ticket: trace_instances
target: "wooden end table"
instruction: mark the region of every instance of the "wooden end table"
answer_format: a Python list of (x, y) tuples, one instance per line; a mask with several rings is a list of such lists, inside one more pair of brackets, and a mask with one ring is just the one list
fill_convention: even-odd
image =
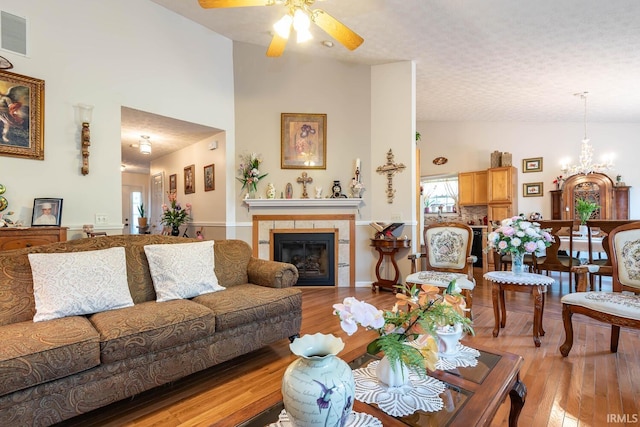
[[(377, 281), (372, 284), (372, 291), (374, 291), (378, 288), (388, 288), (395, 293), (397, 292), (396, 286), (400, 275), (400, 271), (396, 262), (395, 256), (398, 251), (403, 248), (409, 248), (411, 244), (411, 240), (409, 239), (400, 240), (394, 239), (371, 239), (371, 246), (375, 248), (379, 255), (378, 261), (376, 265), (376, 275)], [(388, 257), (391, 261), (394, 271), (394, 279), (382, 279), (380, 272), (380, 267), (385, 257)]]
[(492, 283), (492, 298), (495, 324), (494, 322), (493, 337), (498, 337), (500, 328), (504, 328), (506, 324), (506, 313), (504, 291), (512, 291), (529, 293), (533, 294), (534, 299), (533, 340), (536, 347), (540, 347), (540, 340), (539, 336), (544, 336), (545, 332), (542, 325), (546, 287), (554, 283), (554, 279), (540, 274), (530, 273), (525, 273), (515, 274), (510, 271), (493, 271), (484, 274), (484, 278)]

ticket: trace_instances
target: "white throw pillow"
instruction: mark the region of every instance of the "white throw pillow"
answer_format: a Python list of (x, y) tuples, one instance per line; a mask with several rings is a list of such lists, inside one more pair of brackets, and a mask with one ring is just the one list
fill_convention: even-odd
[(28, 256), (32, 271), (36, 311), (33, 321), (35, 322), (76, 315), (90, 314), (134, 305), (128, 286), (127, 277), (125, 249), (121, 246), (110, 249), (80, 252), (36, 254), (29, 254)]
[(190, 243), (146, 245), (144, 249), (149, 265), (150, 271), (158, 302), (162, 302), (177, 299), (191, 298), (203, 294), (224, 290), (225, 288), (220, 286), (214, 270), (214, 241), (205, 241)]

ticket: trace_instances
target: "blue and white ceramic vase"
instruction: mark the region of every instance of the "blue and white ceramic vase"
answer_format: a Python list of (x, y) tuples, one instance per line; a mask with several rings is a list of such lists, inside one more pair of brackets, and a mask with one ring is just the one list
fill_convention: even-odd
[(282, 382), (283, 403), (291, 424), (296, 427), (345, 427), (351, 415), (354, 400), (355, 384), (352, 371), (348, 364), (336, 356), (344, 347), (342, 339), (329, 335), (317, 333), (313, 335), (305, 335), (296, 339), (290, 345), (290, 349), (299, 358), (287, 367)]

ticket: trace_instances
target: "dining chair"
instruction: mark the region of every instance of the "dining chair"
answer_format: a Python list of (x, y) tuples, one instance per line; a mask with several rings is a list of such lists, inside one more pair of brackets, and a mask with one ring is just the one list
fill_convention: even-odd
[(585, 292), (577, 292), (565, 295), (561, 298), (563, 323), (565, 331), (565, 341), (560, 347), (560, 352), (564, 357), (568, 356), (573, 344), (573, 331), (572, 318), (573, 314), (581, 314), (611, 325), (610, 352), (617, 353), (621, 325), (630, 328), (640, 329), (640, 256), (640, 220), (619, 226), (611, 231), (608, 238), (611, 256), (612, 278), (612, 292), (591, 291)]
[(427, 284), (439, 287), (441, 291), (447, 288), (450, 282), (455, 279), (465, 299), (468, 310), (467, 317), (471, 318), (472, 294), (476, 284), (473, 274), (473, 264), (476, 258), (471, 255), (471, 251), (473, 239), (473, 231), (468, 225), (460, 223), (435, 223), (424, 227), (423, 233), (424, 239), (424, 249), (421, 253), (411, 254), (407, 257), (411, 262), (411, 274), (406, 277), (405, 281), (409, 284)]
[[(569, 273), (569, 292), (572, 292), (573, 286), (573, 274), (570, 269), (581, 264), (578, 258), (573, 257), (573, 244), (574, 228), (575, 222), (572, 220), (542, 220), (537, 221), (540, 225), (541, 229), (549, 229), (550, 234), (554, 237), (554, 241), (550, 246), (546, 248), (545, 254), (541, 256), (535, 253), (533, 255), (534, 267), (534, 271), (538, 273), (542, 271), (556, 271), (561, 273), (565, 272)], [(560, 247), (562, 243), (561, 237), (564, 237), (568, 242), (567, 250), (560, 251)]]
[[(631, 220), (587, 220), (588, 234), (589, 265), (597, 265), (601, 268), (596, 272), (590, 272), (589, 275), (590, 290), (594, 291), (594, 282), (595, 276), (598, 276), (598, 290), (602, 290), (602, 277), (605, 276), (611, 277), (612, 273), (612, 269), (610, 247), (608, 237), (612, 230), (622, 225), (634, 222)], [(594, 259), (593, 254), (598, 252), (594, 250), (594, 238), (601, 239), (602, 248), (605, 254), (605, 258), (600, 258)]]

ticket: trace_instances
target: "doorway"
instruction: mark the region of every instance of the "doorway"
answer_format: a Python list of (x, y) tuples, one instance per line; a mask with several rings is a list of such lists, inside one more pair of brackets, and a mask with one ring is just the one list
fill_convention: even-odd
[(143, 188), (139, 186), (122, 185), (122, 207), (123, 229), (123, 234), (127, 235), (132, 234), (138, 234), (137, 225), (137, 220), (140, 216), (138, 210), (138, 208), (143, 201)]

